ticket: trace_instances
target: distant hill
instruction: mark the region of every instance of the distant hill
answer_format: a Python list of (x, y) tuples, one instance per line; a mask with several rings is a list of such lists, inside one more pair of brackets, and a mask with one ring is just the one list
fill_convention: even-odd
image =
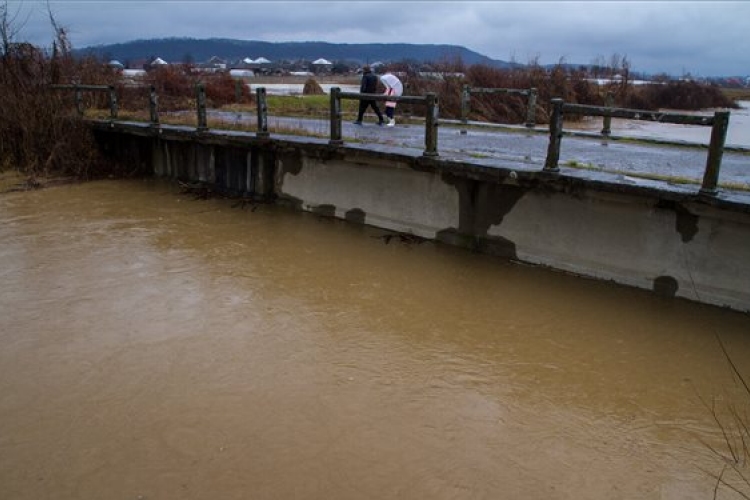
[(411, 60), (423, 63), (459, 59), (468, 65), (481, 64), (502, 68), (510, 67), (511, 63), (490, 58), (461, 46), (450, 45), (408, 44), (401, 43), (351, 44), (319, 42), (271, 42), (224, 39), (163, 38), (159, 39), (137, 40), (124, 43), (87, 47), (75, 50), (76, 55), (93, 55), (100, 58), (116, 59), (122, 62), (141, 60), (157, 56), (169, 62), (204, 62), (215, 56), (231, 61), (239, 60), (248, 57), (256, 59), (262, 56), (272, 61), (283, 60), (313, 60), (324, 58), (333, 61), (348, 61), (361, 63), (388, 62)]

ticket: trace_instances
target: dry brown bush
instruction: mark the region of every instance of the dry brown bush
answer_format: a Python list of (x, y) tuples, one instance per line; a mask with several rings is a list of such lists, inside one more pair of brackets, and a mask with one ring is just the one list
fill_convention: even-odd
[[(91, 132), (75, 114), (75, 104), (71, 92), (53, 89), (50, 84), (81, 83), (108, 83), (101, 71), (101, 65), (92, 65), (90, 60), (75, 61), (66, 54), (55, 53), (51, 58), (46, 57), (43, 51), (28, 44), (14, 44), (4, 51), (0, 60), (0, 148), (5, 166), (17, 169), (31, 179), (50, 176), (70, 176), (80, 178), (87, 178), (103, 172), (103, 164)], [(89, 104), (94, 104), (101, 100), (101, 96), (86, 95)]]
[(314, 78), (310, 78), (306, 80), (303, 89), (303, 95), (324, 95), (325, 91), (322, 88)]

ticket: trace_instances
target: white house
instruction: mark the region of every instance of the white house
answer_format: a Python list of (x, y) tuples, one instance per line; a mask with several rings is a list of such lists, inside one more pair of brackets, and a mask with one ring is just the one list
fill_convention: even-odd
[(254, 71), (250, 69), (230, 69), (230, 76), (237, 79), (252, 78), (255, 76)]

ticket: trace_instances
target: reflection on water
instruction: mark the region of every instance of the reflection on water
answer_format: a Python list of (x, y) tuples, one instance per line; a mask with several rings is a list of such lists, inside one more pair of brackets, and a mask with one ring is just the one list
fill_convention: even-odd
[(719, 332), (743, 373), (750, 372), (750, 318), (745, 315), (501, 261), (433, 244), (385, 244), (379, 231), (266, 206), (244, 211), (223, 200), (194, 201), (155, 181), (97, 183), (0, 196), (0, 499), (66, 498), (181, 499), (351, 498), (700, 499), (712, 496), (714, 481), (703, 471), (720, 472), (722, 463), (700, 441), (721, 445), (721, 434), (700, 399), (718, 397), (717, 409), (736, 401), (735, 384), (714, 336)]

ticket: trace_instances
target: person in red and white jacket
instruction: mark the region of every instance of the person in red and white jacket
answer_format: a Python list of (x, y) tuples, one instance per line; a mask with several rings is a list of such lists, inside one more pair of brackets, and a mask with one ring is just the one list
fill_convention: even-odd
[[(403, 84), (396, 76), (391, 73), (386, 73), (380, 77), (380, 81), (385, 87), (385, 95), (401, 96), (403, 92)], [(396, 101), (386, 101), (385, 106), (385, 113), (389, 120), (386, 126), (391, 127), (395, 126), (395, 110), (397, 103)]]

